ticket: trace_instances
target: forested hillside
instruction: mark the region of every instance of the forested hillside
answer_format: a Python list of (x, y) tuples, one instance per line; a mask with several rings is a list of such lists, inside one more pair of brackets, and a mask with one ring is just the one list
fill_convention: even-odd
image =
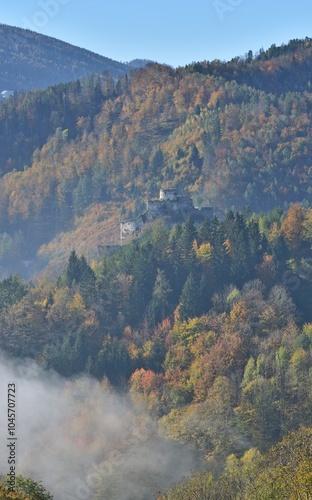
[[(32, 360), (44, 369), (70, 380), (53, 401), (74, 402), (54, 432), (62, 431), (63, 443), (56, 439), (45, 448), (43, 462), (53, 463), (58, 477), (56, 482), (44, 471), (41, 478), (56, 498), (66, 485), (71, 489), (63, 462), (65, 445), (75, 477), (86, 477), (95, 465), (100, 477), (89, 496), (94, 499), (143, 500), (157, 496), (163, 500), (238, 500), (244, 498), (255, 500), (311, 498), (312, 360), (312, 141), (312, 94), (310, 90), (311, 39), (307, 39), (227, 62), (204, 62), (177, 69), (153, 63), (117, 79), (96, 75), (39, 91), (17, 94), (0, 104), (0, 170), (0, 271), (5, 279), (0, 282), (0, 349), (7, 357)], [(146, 225), (140, 237), (109, 250), (105, 244), (115, 243), (120, 218), (132, 218), (144, 211), (146, 199), (158, 196), (160, 187), (175, 187), (179, 193), (191, 195), (195, 206), (212, 205), (216, 216), (197, 227), (190, 217), (184, 225), (168, 226), (161, 218)], [(197, 462), (189, 461), (178, 478), (170, 464), (172, 457), (187, 457), (195, 451)], [(9, 271), (25, 270), (27, 264), (32, 283)], [(26, 470), (37, 481), (40, 468)], [(85, 467), (75, 462), (75, 456), (86, 457)], [(126, 398), (127, 404), (113, 401), (117, 394)], [(43, 450), (35, 447), (28, 452), (40, 457)], [(156, 462), (168, 464), (167, 471), (157, 469)], [(149, 462), (153, 450), (155, 462)]]
[[(92, 75), (83, 80), (24, 94), (16, 94), (0, 105), (0, 170), (3, 177), (0, 187), (0, 214), (3, 231), (13, 238), (26, 242), (27, 251), (21, 250), (27, 260), (32, 259), (39, 246), (46, 243), (61, 231), (73, 230), (79, 220), (108, 203), (115, 205), (115, 221), (121, 217), (137, 215), (144, 210), (146, 200), (157, 195), (160, 186), (176, 187), (180, 193), (190, 193), (196, 205), (213, 205), (215, 210), (240, 209), (246, 206), (255, 211), (268, 210), (278, 206), (285, 209), (292, 203), (299, 202), (308, 207), (311, 200), (311, 97), (309, 88), (310, 40), (292, 42), (287, 46), (264, 52), (253, 58), (249, 56), (226, 63), (204, 63), (176, 69), (157, 64), (151, 64), (115, 81), (112, 77)], [(287, 70), (288, 78), (283, 78), (284, 92), (280, 92), (281, 60)], [(261, 75), (261, 85), (247, 76), (256, 69)], [(100, 244), (110, 243), (111, 239), (104, 236)], [(87, 231), (81, 231), (81, 237), (88, 238)]]
[[(31, 211), (38, 220), (42, 215), (40, 211), (47, 201), (47, 194), (40, 191), (40, 186), (33, 186), (33, 179), (39, 176), (45, 179), (44, 185), (54, 184), (54, 191), (48, 188), (48, 195), (63, 212), (60, 190), (69, 192), (66, 202), (68, 215), (72, 215), (74, 191), (79, 185), (91, 183), (97, 175), (101, 175), (103, 188), (111, 199), (133, 197), (138, 200), (155, 193), (161, 182), (190, 191), (200, 201), (204, 199), (221, 208), (250, 205), (252, 209), (267, 209), (297, 201), (310, 200), (311, 148), (309, 137), (311, 125), (310, 93), (289, 93), (279, 96), (215, 77), (184, 73), (164, 66), (152, 65), (134, 74), (131, 80), (121, 80), (112, 97), (107, 99), (107, 91), (97, 87), (93, 105), (101, 108), (96, 116), (92, 116), (92, 108), (81, 110), (80, 91), (69, 87), (61, 110), (62, 100), (56, 99), (56, 107), (45, 110), (41, 100), (30, 104), (24, 127), (31, 137), (37, 138), (36, 127), (45, 135), (55, 125), (69, 129), (65, 134), (66, 144), (61, 144), (59, 130), (30, 161), (28, 173), (10, 175), (3, 184), (5, 191), (13, 181), (19, 193), (35, 188), (39, 206)], [(24, 209), (13, 202), (6, 205), (13, 221), (21, 216)], [(4, 111), (3, 123), (13, 120), (8, 108), (14, 106), (12, 99)], [(45, 166), (52, 162), (51, 155), (58, 164), (58, 169), (46, 171)], [(80, 201), (84, 205), (96, 201), (90, 189), (86, 194), (90, 201)], [(15, 135), (11, 140), (25, 142), (27, 135), (21, 130), (22, 138)], [(42, 109), (41, 120), (35, 121), (39, 103)], [(61, 170), (64, 184), (62, 188), (56, 178)], [(79, 122), (71, 123), (78, 112), (82, 110)], [(10, 156), (5, 163), (15, 160)], [(26, 209), (24, 219), (30, 215)], [(78, 157), (79, 165), (73, 160)], [(80, 128), (77, 138), (77, 124)]]
[[(195, 448), (202, 463), (198, 465), (206, 471), (168, 493), (164, 498), (192, 499), (191, 490), (201, 492), (203, 500), (208, 490), (212, 499), (227, 498), (239, 499), (242, 487), (249, 498), (297, 498), (294, 493), (310, 491), (311, 463), (307, 441), (311, 433), (312, 419), (311, 412), (312, 278), (312, 211), (295, 204), (285, 213), (278, 209), (261, 216), (229, 212), (224, 220), (206, 220), (197, 230), (190, 219), (184, 226), (175, 225), (171, 230), (157, 220), (141, 240), (120, 248), (113, 256), (107, 256), (90, 266), (84, 257), (72, 252), (65, 269), (56, 282), (41, 280), (37, 285), (27, 284), (15, 275), (0, 283), (0, 349), (10, 356), (36, 359), (42, 367), (54, 369), (66, 378), (85, 373), (106, 384), (100, 392), (109, 384), (116, 391), (130, 390), (134, 419), (152, 418), (162, 438)], [(109, 497), (111, 482), (103, 481), (96, 490), (96, 498)], [(118, 484), (122, 469), (118, 463), (112, 467), (110, 478)], [(138, 498), (144, 498), (146, 484), (143, 477), (137, 479)], [(276, 458), (291, 448), (293, 462), (282, 463)], [(83, 442), (87, 450), (95, 445), (95, 434), (90, 432)], [(125, 434), (123, 444), (126, 453), (129, 437)], [(57, 442), (49, 452), (59, 453)], [(132, 498), (125, 495), (117, 492), (116, 498)], [(296, 483), (287, 481), (290, 472)], [(264, 490), (275, 496), (264, 497)], [(115, 453), (110, 450), (114, 465)], [(276, 483), (271, 481), (272, 476), (278, 478)]]
[(0, 91), (5, 90), (18, 91), (23, 90), (42, 89), (60, 83), (65, 83), (76, 80), (93, 72), (100, 73), (107, 72), (115, 77), (126, 73), (130, 69), (127, 65), (110, 59), (50, 37), (28, 30), (0, 24), (0, 64), (1, 68), (0, 83)]
[(227, 80), (234, 80), (240, 84), (246, 84), (255, 88), (269, 92), (280, 94), (291, 91), (302, 91), (311, 89), (312, 51), (312, 39), (307, 37), (305, 40), (293, 39), (287, 45), (277, 46), (274, 43), (266, 52), (262, 49), (254, 55), (251, 50), (243, 57), (235, 57), (230, 61), (226, 62), (218, 60), (210, 61), (206, 61), (189, 65), (187, 69), (204, 74), (224, 77)]

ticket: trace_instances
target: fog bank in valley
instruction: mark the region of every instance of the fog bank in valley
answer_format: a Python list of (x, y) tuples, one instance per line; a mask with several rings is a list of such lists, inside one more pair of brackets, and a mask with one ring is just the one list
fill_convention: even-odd
[(9, 472), (7, 440), (8, 435), (7, 416), (7, 387), (10, 382), (17, 386), (16, 401), (17, 472), (43, 482), (44, 486), (53, 494), (56, 500), (70, 499), (85, 500), (91, 499), (130, 500), (151, 499), (157, 497), (157, 493), (190, 473), (194, 465), (193, 453), (186, 448), (163, 440), (157, 434), (156, 426), (147, 416), (135, 415), (128, 397), (115, 394), (107, 384), (82, 376), (73, 380), (64, 380), (53, 371), (44, 371), (32, 361), (9, 359), (2, 354), (0, 358), (0, 394), (1, 406), (0, 453), (0, 474), (5, 475)]

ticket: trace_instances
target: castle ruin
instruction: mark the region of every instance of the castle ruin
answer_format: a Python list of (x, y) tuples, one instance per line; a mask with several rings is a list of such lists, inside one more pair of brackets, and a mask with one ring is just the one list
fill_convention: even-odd
[(184, 223), (191, 216), (196, 226), (202, 224), (205, 218), (213, 219), (213, 211), (212, 207), (204, 207), (200, 208), (194, 207), (192, 199), (186, 196), (179, 196), (176, 189), (160, 189), (159, 199), (153, 200), (148, 200), (146, 212), (140, 215), (135, 219), (127, 219), (120, 222), (120, 238), (123, 240), (132, 235), (138, 235), (146, 222), (154, 220), (160, 217), (163, 218), (168, 225), (172, 225), (176, 223)]

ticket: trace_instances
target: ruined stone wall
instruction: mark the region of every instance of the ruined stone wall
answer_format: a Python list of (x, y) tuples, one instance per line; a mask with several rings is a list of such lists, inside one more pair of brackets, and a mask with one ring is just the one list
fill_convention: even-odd
[(120, 224), (120, 239), (125, 239), (130, 236), (134, 234), (138, 234), (144, 224), (144, 219), (142, 214), (141, 216), (134, 220), (122, 221)]
[(145, 214), (140, 215), (137, 219), (133, 220), (122, 221), (120, 225), (120, 235), (121, 239), (126, 239), (129, 235), (138, 234), (146, 221), (150, 221), (160, 217), (172, 218), (177, 221), (181, 220), (182, 224), (189, 216), (194, 217), (194, 221), (199, 225), (208, 216), (211, 220), (213, 216), (213, 211), (212, 207), (203, 207), (200, 209), (194, 207), (192, 199), (189, 197), (179, 197), (175, 189), (167, 189), (169, 190), (160, 189), (160, 196), (158, 200), (148, 200), (147, 205), (147, 210)]
[(159, 198), (160, 201), (176, 201), (178, 197), (176, 189), (160, 189), (160, 193)]

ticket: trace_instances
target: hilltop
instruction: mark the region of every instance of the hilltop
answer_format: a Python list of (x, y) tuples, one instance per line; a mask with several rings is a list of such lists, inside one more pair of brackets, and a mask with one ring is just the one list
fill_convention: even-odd
[(207, 75), (220, 76), (228, 81), (233, 80), (240, 84), (244, 84), (266, 92), (271, 92), (278, 95), (286, 92), (297, 91), (311, 91), (312, 51), (312, 39), (308, 37), (304, 39), (296, 39), (290, 40), (288, 44), (283, 44), (280, 46), (273, 45), (265, 51), (261, 49), (255, 54), (251, 51), (247, 52), (244, 57), (236, 57), (229, 61), (223, 61), (217, 60), (194, 63), (187, 66), (188, 71)]
[(51, 37), (28, 30), (11, 26), (0, 24), (0, 64), (1, 68), (0, 83), (0, 90), (22, 90), (43, 89), (49, 86), (76, 80), (91, 73), (102, 73), (107, 72), (115, 77), (123, 75), (129, 71), (129, 66), (127, 65)]

